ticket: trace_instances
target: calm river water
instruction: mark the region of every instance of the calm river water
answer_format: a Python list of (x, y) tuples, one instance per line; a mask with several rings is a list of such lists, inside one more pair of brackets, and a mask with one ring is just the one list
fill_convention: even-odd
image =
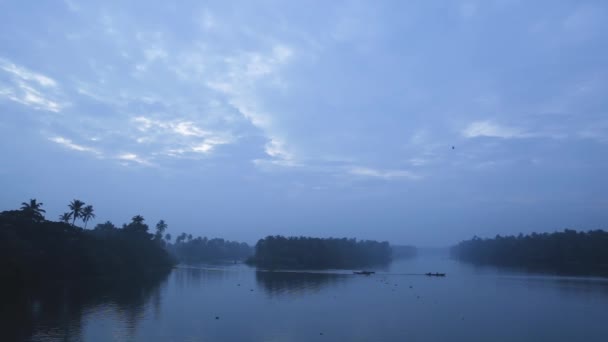
[[(0, 340), (5, 341), (603, 341), (608, 341), (608, 279), (547, 276), (476, 267), (439, 256), (429, 256), (399, 261), (371, 276), (357, 275), (345, 271), (327, 272), (258, 272), (244, 265), (197, 267), (180, 267), (159, 279), (99, 281), (74, 284), (49, 284), (42, 289), (21, 294), (5, 294), (2, 298)], [(419, 274), (429, 272), (447, 272), (446, 278), (427, 277)]]

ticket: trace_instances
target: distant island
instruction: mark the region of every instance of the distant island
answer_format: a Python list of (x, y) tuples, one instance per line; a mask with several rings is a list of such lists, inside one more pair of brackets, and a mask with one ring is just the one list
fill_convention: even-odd
[(586, 232), (578, 232), (574, 230), (567, 229), (562, 232), (509, 236), (502, 236), (498, 235), (494, 238), (486, 239), (475, 237), (471, 240), (463, 241), (451, 248), (451, 255), (455, 258), (470, 263), (523, 268), (568, 274), (591, 275), (608, 275), (608, 232), (601, 230), (594, 230)]
[(220, 238), (194, 237), (190, 234), (182, 233), (175, 240), (174, 244), (168, 243), (166, 247), (172, 256), (181, 262), (188, 263), (215, 262), (245, 260), (253, 254), (253, 248), (246, 243), (226, 240)]
[(281, 236), (269, 236), (258, 241), (255, 247), (255, 254), (248, 260), (249, 264), (268, 269), (288, 268), (295, 269), (327, 269), (331, 268), (340, 269), (349, 269), (388, 264), (392, 259), (392, 252), (389, 243), (369, 240), (361, 240), (342, 238), (285, 237)]
[(147, 273), (169, 271), (176, 262), (165, 249), (162, 234), (166, 226), (161, 219), (156, 234), (148, 233), (149, 228), (141, 215), (134, 216), (131, 222), (119, 228), (108, 222), (98, 225), (93, 229), (89, 230), (76, 226), (76, 220), (80, 219), (86, 225), (89, 220), (95, 216), (93, 207), (79, 200), (72, 201), (69, 205), (69, 211), (61, 215), (58, 222), (47, 220), (44, 216), (45, 211), (37, 200), (33, 199), (28, 202), (23, 202), (20, 210), (15, 210), (0, 212), (0, 278), (3, 283), (29, 283), (54, 279), (66, 279), (115, 275), (143, 275)]

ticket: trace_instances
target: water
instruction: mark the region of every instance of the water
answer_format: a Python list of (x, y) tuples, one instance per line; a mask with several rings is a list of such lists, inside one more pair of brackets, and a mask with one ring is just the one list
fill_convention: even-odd
[[(309, 272), (258, 272), (244, 265), (179, 268), (160, 278), (134, 281), (129, 279), (94, 281), (76, 284), (47, 284), (43, 290), (32, 290), (20, 295), (6, 294), (2, 302), (0, 340), (5, 341), (330, 341), (608, 341), (608, 279), (563, 277), (521, 273), (488, 267), (479, 268), (438, 256), (430, 256), (396, 262), (372, 276), (354, 275), (346, 271)], [(447, 277), (439, 278), (416, 275), (430, 271), (447, 272)]]

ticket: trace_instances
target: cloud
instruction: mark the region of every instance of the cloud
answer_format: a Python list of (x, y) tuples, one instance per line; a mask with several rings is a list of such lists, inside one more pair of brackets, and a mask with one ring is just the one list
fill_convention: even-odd
[(160, 153), (169, 156), (180, 156), (189, 153), (196, 153), (209, 154), (218, 146), (233, 143), (235, 140), (230, 133), (217, 131), (205, 130), (201, 128), (192, 121), (173, 120), (167, 121), (152, 119), (142, 116), (134, 117), (133, 121), (136, 125), (138, 130), (147, 134), (146, 136), (140, 136), (135, 140), (139, 143), (151, 143), (161, 141), (164, 151)]
[(153, 164), (147, 160), (133, 153), (125, 153), (118, 155), (116, 158), (123, 161), (131, 162), (146, 166), (153, 166)]
[(286, 166), (296, 166), (298, 165), (293, 154), (287, 150), (284, 141), (277, 138), (272, 138), (265, 144), (265, 148), (264, 150), (267, 155), (272, 158), (273, 164), (277, 165)]
[(14, 64), (4, 59), (0, 58), (0, 69), (1, 69), (19, 79), (26, 81), (32, 81), (39, 84), (41, 86), (48, 88), (53, 88), (57, 87), (57, 82), (49, 77), (38, 73), (33, 72), (23, 67)]
[(407, 161), (413, 166), (422, 166), (426, 165), (432, 161), (433, 160), (422, 158), (411, 158)]
[(175, 133), (184, 136), (189, 136), (202, 137), (206, 136), (210, 134), (209, 132), (206, 132), (196, 126), (193, 122), (186, 121), (184, 122), (179, 122), (173, 127), (172, 128)]
[(404, 179), (417, 180), (422, 178), (421, 176), (406, 170), (385, 170), (375, 169), (367, 167), (361, 167), (357, 166), (349, 169), (348, 171), (351, 175), (363, 177), (375, 178), (387, 180), (400, 179)]
[(59, 112), (65, 106), (53, 98), (56, 97), (58, 86), (57, 82), (51, 78), (42, 74), (31, 71), (24, 67), (15, 64), (5, 59), (0, 58), (0, 70), (9, 75), (10, 79), (9, 84), (2, 84), (0, 78), (0, 96), (37, 110), (44, 110), (52, 112)]
[(166, 133), (172, 133), (183, 136), (205, 137), (212, 133), (203, 130), (191, 121), (182, 121), (178, 120), (166, 121), (152, 119), (142, 116), (139, 116), (132, 119), (138, 126), (137, 128), (141, 131), (148, 131), (151, 129), (156, 129), (161, 132)]
[(152, 64), (158, 61), (165, 61), (169, 58), (169, 54), (165, 46), (163, 35), (161, 32), (153, 32), (149, 33), (145, 32), (137, 32), (136, 37), (140, 49), (139, 54), (143, 55), (143, 60), (135, 64), (135, 68), (137, 72), (146, 72)]
[(489, 121), (477, 121), (470, 124), (461, 132), (463, 136), (467, 138), (486, 137), (491, 137), (508, 139), (513, 138), (520, 138), (530, 136), (525, 134), (520, 130), (515, 128), (503, 126), (498, 125)]
[(69, 139), (60, 136), (56, 136), (56, 137), (49, 138), (49, 140), (56, 143), (61, 145), (66, 148), (77, 151), (82, 152), (89, 152), (99, 156), (101, 156), (101, 154), (97, 149), (90, 147), (74, 143)]
[[(225, 58), (227, 69), (226, 71), (207, 83), (208, 87), (225, 96), (228, 103), (253, 125), (262, 131), (268, 139), (265, 149), (265, 153), (274, 160), (273, 165), (295, 166), (295, 157), (292, 153), (288, 153), (286, 149), (287, 141), (278, 137), (281, 135), (273, 120), (273, 115), (262, 109), (261, 99), (256, 96), (256, 88), (260, 82), (274, 77), (272, 85), (283, 84), (279, 79), (278, 71), (293, 57), (294, 53), (291, 48), (283, 44), (276, 44), (268, 53), (256, 52), (251, 52)], [(258, 161), (255, 165), (261, 165), (262, 161)]]

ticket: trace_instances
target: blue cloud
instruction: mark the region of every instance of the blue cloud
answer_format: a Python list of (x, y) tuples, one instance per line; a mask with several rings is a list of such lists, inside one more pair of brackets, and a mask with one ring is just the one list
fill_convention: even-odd
[[(111, 1), (85, 3), (61, 1), (33, 5), (17, 2), (0, 4), (0, 151), (11, 164), (0, 165), (0, 174), (6, 186), (0, 205), (7, 210), (30, 197), (40, 197), (45, 203), (62, 203), (79, 196), (97, 205), (100, 219), (124, 220), (133, 214), (162, 215), (179, 230), (250, 240), (269, 233), (350, 235), (424, 244), (444, 244), (471, 236), (570, 227), (597, 228), (606, 222), (605, 202), (608, 140), (607, 98), (608, 50), (602, 42), (608, 40), (608, 6), (602, 3), (487, 1), (365, 3), (353, 1), (306, 3), (246, 2), (236, 3), (183, 1), (176, 4)], [(57, 185), (89, 178), (97, 180), (75, 187)], [(61, 212), (58, 204), (47, 210)]]

